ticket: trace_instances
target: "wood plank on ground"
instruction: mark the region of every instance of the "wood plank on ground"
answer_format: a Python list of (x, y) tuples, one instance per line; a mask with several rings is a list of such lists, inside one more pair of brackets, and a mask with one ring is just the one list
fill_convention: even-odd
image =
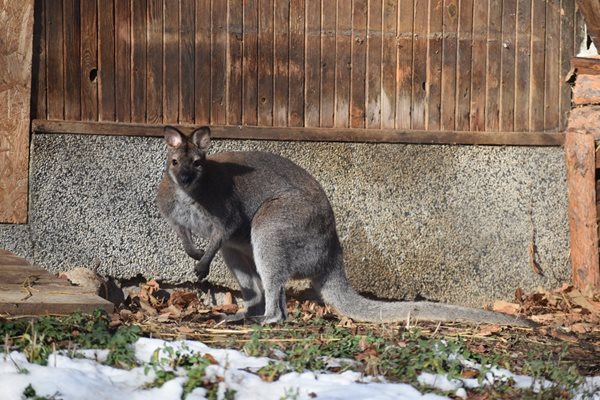
[(0, 250), (0, 314), (21, 315), (67, 314), (77, 311), (89, 313), (101, 308), (107, 312), (112, 312), (115, 307), (112, 303), (85, 289), (75, 286), (71, 286), (67, 280), (60, 279), (38, 266), (30, 265), (28, 261), (5, 250)]

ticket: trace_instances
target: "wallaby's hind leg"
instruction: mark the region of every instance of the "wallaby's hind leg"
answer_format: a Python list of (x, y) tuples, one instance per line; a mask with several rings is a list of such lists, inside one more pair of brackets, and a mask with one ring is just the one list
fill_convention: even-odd
[(263, 315), (265, 310), (265, 298), (260, 276), (258, 274), (252, 257), (240, 250), (229, 247), (222, 247), (221, 252), (224, 260), (240, 286), (246, 309), (244, 313), (233, 318), (232, 320), (241, 319), (248, 317), (259, 317)]
[(320, 212), (320, 208), (303, 200), (302, 193), (289, 193), (272, 200), (262, 205), (253, 218), (251, 233), (252, 248), (257, 271), (261, 278), (265, 294), (265, 311), (263, 323), (270, 323), (280, 321), (287, 317), (287, 310), (285, 294), (285, 285), (290, 279), (301, 278), (309, 278), (315, 275), (315, 271), (322, 269), (326, 258), (329, 240), (327, 215), (323, 216)]

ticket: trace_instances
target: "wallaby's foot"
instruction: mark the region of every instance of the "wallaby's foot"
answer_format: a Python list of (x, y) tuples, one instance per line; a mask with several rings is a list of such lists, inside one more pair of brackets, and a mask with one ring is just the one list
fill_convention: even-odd
[(203, 281), (208, 275), (209, 273), (209, 265), (205, 265), (205, 263), (201, 261), (196, 261), (194, 270), (199, 282)]

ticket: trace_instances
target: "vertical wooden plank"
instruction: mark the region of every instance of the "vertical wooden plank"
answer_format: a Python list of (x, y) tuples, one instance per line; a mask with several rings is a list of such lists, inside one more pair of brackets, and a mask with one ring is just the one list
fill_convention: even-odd
[(80, 54), (81, 44), (81, 22), (79, 0), (63, 0), (64, 40), (65, 92), (65, 120), (81, 120), (81, 60)]
[(243, 2), (243, 78), (243, 123), (246, 125), (257, 125), (258, 121), (258, 105), (257, 101), (258, 91), (257, 69), (258, 65), (258, 7), (257, 0), (248, 0)]
[(98, 38), (97, 34), (98, 30), (97, 19), (97, 3), (94, 1), (83, 1), (80, 6), (81, 8), (81, 98), (81, 119), (85, 121), (94, 121), (98, 120), (98, 81), (97, 77), (98, 71)]
[(516, 46), (516, 34), (517, 28), (516, 24), (517, 6), (517, 0), (504, 0), (502, 14), (502, 35), (501, 58), (502, 65), (501, 68), (501, 79), (500, 96), (501, 100), (500, 107), (499, 130), (505, 132), (510, 132), (514, 130), (515, 105), (515, 72), (516, 66), (515, 62)]
[(99, 117), (99, 121), (115, 121), (116, 112), (115, 107), (116, 102), (115, 99), (115, 37), (114, 14), (114, 4), (113, 0), (98, 0), (98, 69)]
[(574, 44), (577, 55), (582, 49), (582, 45), (585, 45), (586, 50), (588, 48), (587, 44), (586, 23), (583, 16), (578, 4), (577, 3), (575, 18), (575, 33), (574, 31), (575, 39), (574, 37), (575, 42)]
[(430, 0), (429, 9), (429, 22), (427, 48), (427, 74), (426, 97), (426, 129), (431, 130), (440, 130), (441, 108), (441, 90), (442, 68), (442, 53), (443, 9), (443, 0)]
[(485, 131), (486, 80), (487, 60), (487, 48), (486, 44), (487, 40), (489, 0), (475, 0), (473, 10), (473, 41), (471, 91), (471, 104), (470, 127), (470, 131)]
[(227, 23), (228, 29), (228, 82), (227, 86), (228, 90), (227, 101), (227, 123), (231, 125), (242, 125), (242, 82), (243, 32), (242, 28), (243, 20), (243, 12), (242, 3), (235, 0), (228, 0), (228, 9), (227, 13), (228, 17)]
[(470, 130), (470, 115), (471, 93), (472, 57), (472, 44), (473, 14), (473, 0), (460, 0), (459, 5), (459, 14), (457, 47), (457, 81), (455, 129), (459, 131), (466, 131)]
[(259, 28), (258, 35), (258, 124), (261, 126), (271, 126), (273, 123), (273, 54), (274, 50), (273, 31), (273, 20), (274, 16), (273, 11), (273, 0), (259, 0), (258, 21)]
[(428, 42), (429, 0), (415, 0), (414, 21), (413, 69), (412, 84), (412, 116), (411, 127), (418, 130), (426, 129), (426, 104), (428, 60), (427, 55)]
[(593, 135), (588, 132), (568, 129), (566, 135), (564, 148), (567, 173), (569, 223), (571, 250), (572, 277), (574, 285), (579, 288), (583, 288), (587, 286), (600, 287), (600, 277), (598, 237), (598, 225), (596, 212), (595, 169), (595, 143)]
[(530, 111), (529, 118), (531, 131), (540, 131), (544, 129), (544, 110), (545, 68), (545, 34), (546, 30), (545, 21), (546, 23), (545, 15), (546, 9), (545, 4), (545, 0), (532, 0), (532, 26), (531, 49), (530, 86)]
[(116, 63), (116, 79), (115, 83), (116, 93), (116, 113), (117, 121), (122, 122), (131, 122), (131, 10), (129, 1), (115, 1), (115, 13), (116, 35), (115, 45)]
[(412, 103), (412, 86), (413, 64), (413, 48), (414, 26), (414, 0), (399, 0), (398, 31), (398, 47), (397, 54), (398, 64), (396, 78), (397, 93), (396, 112), (396, 128), (401, 129), (410, 129), (411, 125)]
[(562, 83), (560, 75), (560, 49), (562, 45), (560, 38), (560, 1), (556, 1), (546, 2), (546, 30), (545, 51), (544, 108), (544, 130), (549, 131), (558, 129), (560, 116), (559, 110), (560, 104), (560, 87)]
[(211, 124), (215, 124), (222, 125), (226, 123), (226, 89), (226, 85), (227, 77), (226, 73), (227, 67), (227, 34), (226, 30), (227, 16), (227, 5), (225, 1), (221, 0), (212, 0), (212, 19), (211, 23), (212, 27), (211, 36), (211, 55), (212, 59), (211, 64)]
[(365, 128), (366, 109), (365, 105), (366, 95), (366, 87), (365, 83), (366, 73), (366, 40), (367, 18), (367, 0), (354, 0), (352, 14), (353, 12), (352, 29), (352, 59), (351, 82), (350, 113), (350, 127), (355, 128)]
[(46, 87), (47, 83), (46, 76), (46, 32), (45, 9), (45, 2), (39, 1), (34, 1), (33, 53), (32, 60), (32, 91), (31, 112), (32, 118), (47, 119), (46, 98)]
[(289, 83), (288, 58), (289, 60), (289, 26), (290, 6), (289, 2), (284, 2), (276, 0), (274, 6), (275, 6), (274, 17), (274, 33), (275, 37), (274, 56), (274, 90), (273, 113), (273, 125), (283, 127), (287, 126), (288, 115)]
[(164, 26), (163, 33), (164, 37), (163, 64), (163, 122), (167, 124), (176, 124), (179, 120), (179, 21), (179, 6), (180, 0), (165, 0), (163, 12), (164, 14)]
[(575, 0), (561, 0), (561, 8), (562, 12), (560, 20), (560, 59), (561, 69), (559, 83), (560, 87), (559, 94), (560, 111), (559, 116), (559, 128), (561, 131), (565, 129), (568, 121), (568, 115), (571, 109), (571, 88), (564, 80), (570, 70), (570, 60), (575, 54), (574, 36), (575, 4)]
[(321, 77), (320, 110), (320, 127), (332, 127), (334, 123), (335, 99), (335, 80), (336, 54), (336, 8), (332, 2), (321, 1), (321, 69), (320, 73)]
[(517, 14), (516, 55), (515, 84), (515, 124), (514, 129), (518, 132), (524, 132), (529, 131), (529, 111), (530, 87), (529, 83), (531, 60), (531, 0), (517, 0)]
[[(0, 88), (0, 223), (27, 223), (27, 218), (29, 143), (32, 58), (32, 44), (34, 17), (34, 0), (25, 0), (17, 2), (4, 2), (2, 12), (0, 16), (0, 37), (2, 41), (2, 59), (0, 63), (0, 76), (2, 80)], [(57, 12), (51, 14), (57, 17)]]
[(384, 0), (383, 7), (383, 32), (382, 55), (382, 72), (381, 101), (381, 128), (395, 128), (396, 94), (397, 49), (397, 47), (398, 0), (396, 0)]
[(366, 128), (381, 128), (381, 76), (382, 54), (382, 0), (368, 0), (367, 30), (367, 54), (366, 77)]
[(163, 44), (163, 0), (148, 0), (147, 7), (147, 47), (146, 86), (147, 90), (146, 103), (146, 121), (150, 124), (162, 124), (163, 120)]
[(146, 104), (147, 92), (146, 88), (147, 78), (147, 37), (146, 39), (147, 29), (146, 22), (147, 4), (146, 0), (132, 0), (131, 6), (132, 12), (132, 29), (131, 60), (132, 64), (131, 101), (132, 106), (131, 111), (131, 118), (132, 122), (146, 122)]
[(306, 34), (305, 63), (305, 127), (318, 127), (320, 122), (320, 94), (321, 72), (320, 64), (321, 62), (321, 48), (320, 44), (321, 30), (321, 13), (320, 0), (306, 0), (306, 15), (305, 19), (306, 23), (305, 36)]
[(444, 0), (443, 7), (443, 39), (442, 66), (441, 109), (441, 121), (440, 128), (443, 130), (454, 130), (455, 128), (457, 69), (457, 35), (458, 37), (459, 0)]
[[(180, 4), (179, 59), (179, 122), (182, 123), (194, 123), (195, 101), (194, 97), (195, 79), (195, 49), (194, 45), (195, 33), (195, 0), (181, 0)], [(223, 76), (225, 70), (222, 70)]]
[(502, 60), (501, 56), (502, 52), (502, 0), (489, 0), (487, 36), (487, 65), (485, 119), (485, 131), (495, 132), (499, 130), (500, 104), (500, 87), (502, 72)]
[(47, 104), (48, 118), (58, 120), (64, 119), (65, 90), (64, 77), (64, 55), (63, 46), (64, 42), (63, 27), (63, 2), (59, 1), (46, 8), (47, 44)]
[(341, 128), (345, 128), (349, 127), (349, 111), (351, 67), (351, 57), (352, 15), (352, 0), (337, 0), (337, 7), (336, 38), (336, 61), (335, 84), (335, 112), (334, 121), (335, 127)]
[(289, 114), (288, 125), (292, 127), (304, 126), (304, 90), (305, 77), (304, 68), (305, 60), (304, 56), (305, 52), (305, 29), (305, 4), (304, 0), (298, 0), (290, 3), (290, 43), (289, 66), (289, 90), (290, 94), (289, 103)]
[(210, 124), (211, 102), (211, 0), (196, 0), (195, 21), (195, 78), (194, 87), (195, 109), (195, 121), (197, 125)]

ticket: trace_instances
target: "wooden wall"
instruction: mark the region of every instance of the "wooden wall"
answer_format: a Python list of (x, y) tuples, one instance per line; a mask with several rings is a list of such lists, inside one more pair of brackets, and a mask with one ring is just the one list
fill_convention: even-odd
[(570, 60), (580, 46), (582, 21), (576, 11), (575, 0), (148, 0), (55, 0), (37, 3), (40, 25), (36, 33), (39, 61), (35, 70), (34, 118), (55, 120), (161, 124), (210, 124), (220, 126), (294, 127), (446, 132), (451, 131), (518, 132), (558, 131), (564, 128), (570, 105), (570, 89), (564, 81)]

